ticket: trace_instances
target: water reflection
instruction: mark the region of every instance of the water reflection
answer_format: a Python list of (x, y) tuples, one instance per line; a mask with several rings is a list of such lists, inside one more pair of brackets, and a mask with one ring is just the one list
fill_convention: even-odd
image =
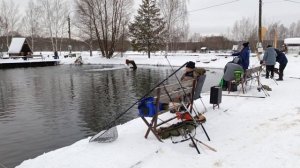
[[(102, 71), (106, 68), (111, 68), (111, 66), (100, 66), (96, 65), (82, 66), (73, 66), (66, 65), (54, 67), (24, 68), (0, 70), (0, 158), (0, 162), (9, 167), (15, 166), (19, 164), (24, 160), (35, 157), (45, 152), (69, 145), (102, 129), (104, 125), (113, 120), (146, 93), (154, 86), (173, 72), (170, 68), (162, 67), (150, 67), (138, 68), (136, 72), (121, 66), (111, 70)], [(137, 109), (135, 106), (116, 123), (123, 123), (137, 117)], [(217, 83), (218, 73), (214, 74), (207, 75), (207, 81), (204, 87), (204, 91), (208, 89), (210, 85)], [(167, 83), (175, 82), (177, 78), (173, 77)]]

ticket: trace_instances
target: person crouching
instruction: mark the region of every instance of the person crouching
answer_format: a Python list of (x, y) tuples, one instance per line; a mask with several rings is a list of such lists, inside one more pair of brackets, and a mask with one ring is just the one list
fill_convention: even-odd
[[(244, 73), (244, 70), (242, 66), (238, 64), (240, 58), (236, 57), (233, 59), (234, 60), (229, 62), (225, 65), (224, 69), (224, 73), (223, 78), (224, 82), (223, 86), (222, 86), (224, 90), (227, 90), (230, 82), (234, 80), (236, 80), (235, 71), (242, 71), (240, 72)], [(240, 78), (243, 78), (243, 76), (240, 76)]]
[(125, 62), (128, 66), (129, 64), (133, 65), (129, 67), (132, 68), (134, 71), (135, 69), (136, 71), (137, 67), (134, 61), (132, 60), (130, 60), (126, 59)]

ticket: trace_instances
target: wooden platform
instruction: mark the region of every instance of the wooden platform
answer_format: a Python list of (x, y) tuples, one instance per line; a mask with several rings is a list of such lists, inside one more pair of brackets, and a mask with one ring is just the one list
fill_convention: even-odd
[(58, 60), (42, 60), (38, 61), (20, 61), (16, 62), (14, 61), (10, 62), (4, 61), (6, 62), (0, 62), (0, 69), (8, 68), (12, 68), (27, 67), (38, 67), (49, 66), (53, 66), (58, 65), (60, 61)]

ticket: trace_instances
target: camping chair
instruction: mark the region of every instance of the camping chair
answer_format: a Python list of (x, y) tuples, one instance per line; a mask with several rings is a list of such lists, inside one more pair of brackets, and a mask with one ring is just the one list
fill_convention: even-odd
[[(181, 104), (185, 107), (186, 111), (190, 111), (190, 114), (192, 114), (193, 110), (196, 116), (197, 116), (201, 115), (200, 114), (197, 108), (193, 106), (193, 101), (197, 99), (200, 99), (205, 110), (206, 113), (207, 109), (205, 105), (202, 100), (201, 95), (202, 90), (206, 77), (206, 76), (204, 73), (203, 75), (199, 75), (196, 80), (196, 83), (195, 90), (192, 97), (193, 100), (187, 103), (186, 107), (184, 103)], [(210, 138), (206, 130), (203, 125), (204, 122), (198, 122), (198, 123), (202, 128), (208, 140), (210, 141)]]
[[(160, 123), (157, 122), (159, 115), (160, 115), (170, 110), (162, 107), (166, 105), (173, 102), (177, 102), (177, 104), (181, 105), (181, 102), (188, 100), (193, 100), (193, 95), (195, 87), (195, 80), (193, 79), (191, 80), (182, 82), (181, 84), (177, 83), (168, 85), (165, 85), (157, 87), (154, 91), (155, 97), (154, 95), (153, 99), (149, 100), (149, 103), (144, 103), (151, 107), (143, 108), (142, 107), (140, 103), (139, 106), (139, 110), (140, 116), (147, 126), (148, 128), (145, 135), (146, 139), (151, 131), (160, 142), (162, 140), (161, 139), (158, 135), (157, 129), (162, 125), (176, 118), (176, 116), (168, 119)], [(147, 117), (151, 117), (150, 121), (145, 118)]]
[(197, 76), (197, 81), (194, 95), (193, 99), (195, 100), (199, 98), (201, 99), (201, 94), (202, 90), (206, 77), (206, 75), (202, 75), (198, 77)]
[[(193, 99), (193, 100), (200, 99), (205, 110), (206, 113), (207, 109), (203, 101), (202, 100), (201, 94), (202, 90), (206, 77), (206, 75), (204, 74), (202, 75), (201, 75), (197, 77), (197, 81), (194, 94)], [(198, 115), (200, 115), (196, 113), (200, 113), (195, 111), (198, 111), (196, 107), (193, 107), (193, 104), (188, 104), (187, 108), (188, 107), (191, 106), (190, 109), (190, 110), (194, 110), (195, 114)], [(203, 130), (208, 140), (210, 141), (210, 139), (207, 132), (206, 131), (203, 125), (203, 123), (199, 122), (201, 123), (199, 123)]]

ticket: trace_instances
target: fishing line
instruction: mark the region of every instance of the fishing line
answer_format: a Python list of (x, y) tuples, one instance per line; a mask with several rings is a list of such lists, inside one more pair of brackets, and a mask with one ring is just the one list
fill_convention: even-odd
[(2, 163), (0, 161), (0, 166), (4, 168), (9, 168), (7, 167)]
[[(187, 95), (178, 77), (176, 74), (174, 74), (180, 86), (184, 93), (184, 95)], [(191, 104), (192, 106), (192, 108), (196, 115), (200, 115), (199, 111), (196, 107), (195, 108), (193, 104)], [(167, 59), (167, 54), (165, 57), (167, 61), (173, 72), (174, 72), (173, 66), (171, 64), (168, 58)], [(190, 98), (187, 96), (189, 100), (190, 104), (192, 102), (191, 98)]]
[(155, 86), (143, 96), (139, 99), (123, 112), (118, 115), (115, 119), (104, 127), (104, 130), (102, 134), (98, 135), (100, 132), (97, 134), (92, 137), (89, 141), (90, 142), (94, 140), (95, 139), (97, 139), (96, 135), (99, 137), (100, 137), (106, 133), (115, 125), (116, 121), (122, 117), (124, 115), (132, 108), (143, 99), (146, 97), (152, 92), (159, 86), (169, 79), (169, 78), (175, 74), (176, 76), (176, 73), (184, 67), (185, 67), (185, 65), (189, 62), (187, 62), (184, 64), (171, 74)]

